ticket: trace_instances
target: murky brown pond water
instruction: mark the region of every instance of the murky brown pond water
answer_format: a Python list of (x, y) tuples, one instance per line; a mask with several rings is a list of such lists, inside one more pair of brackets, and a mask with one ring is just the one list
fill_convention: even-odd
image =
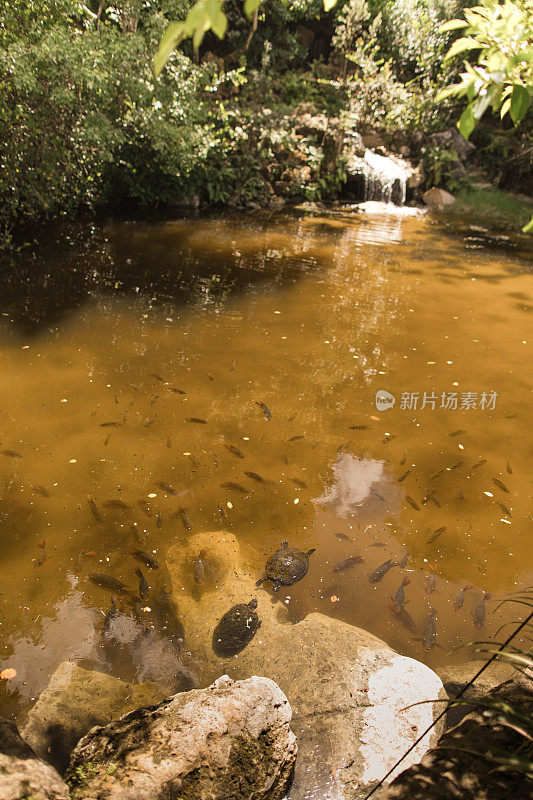
[[(132, 559), (131, 548), (142, 548), (163, 561), (169, 545), (190, 534), (178, 509), (184, 508), (193, 532), (226, 528), (234, 532), (259, 577), (267, 557), (285, 539), (303, 549), (316, 548), (306, 579), (276, 594), (297, 620), (314, 609), (368, 629), (402, 652), (433, 665), (468, 656), (462, 645), (494, 636), (502, 624), (520, 614), (499, 600), (531, 581), (531, 312), (533, 308), (532, 254), (525, 236), (494, 236), (467, 221), (454, 225), (424, 217), (338, 213), (309, 219), (289, 215), (81, 225), (45, 242), (38, 254), (1, 266), (0, 366), (3, 386), (0, 410), (0, 670), (12, 666), (18, 676), (0, 684), (0, 714), (17, 716), (28, 709), (62, 659), (97, 662), (103, 618), (110, 606), (110, 594), (87, 580), (88, 572), (107, 572), (136, 589), (139, 565), (152, 586), (162, 579)], [(411, 633), (391, 611), (391, 598), (405, 576), (406, 606), (418, 630)], [(157, 656), (143, 651), (132, 662), (137, 679), (155, 678)], [(437, 610), (437, 647), (427, 652), (420, 639), (431, 608)], [(401, 561), (409, 552), (407, 565), (394, 567), (377, 584), (368, 577), (385, 560)], [(472, 617), (484, 592), (490, 593), (484, 627), (476, 630)], [(395, 394), (395, 407), (380, 411), (374, 402), (377, 389)], [(470, 583), (462, 609), (454, 610), (454, 600), (462, 586)], [(335, 572), (335, 566), (355, 554), (366, 559)], [(437, 576), (434, 592), (424, 589), (430, 575)], [(268, 420), (258, 403), (265, 403), (273, 417)], [(239, 483), (245, 491), (221, 485)]]

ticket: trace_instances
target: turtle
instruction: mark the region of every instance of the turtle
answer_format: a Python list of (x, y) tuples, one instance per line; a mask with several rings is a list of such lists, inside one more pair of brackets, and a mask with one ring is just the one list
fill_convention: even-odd
[(264, 577), (257, 581), (256, 586), (258, 586), (265, 581), (270, 580), (273, 584), (273, 591), (278, 591), (281, 586), (289, 586), (303, 579), (307, 573), (309, 564), (309, 558), (316, 548), (312, 548), (305, 553), (297, 548), (288, 546), (288, 542), (283, 541), (280, 548), (269, 558), (266, 564)]
[(216, 654), (222, 656), (234, 655), (242, 651), (254, 637), (261, 624), (256, 609), (258, 604), (256, 599), (252, 599), (249, 603), (240, 603), (235, 605), (224, 614), (214, 629), (212, 640), (213, 649)]

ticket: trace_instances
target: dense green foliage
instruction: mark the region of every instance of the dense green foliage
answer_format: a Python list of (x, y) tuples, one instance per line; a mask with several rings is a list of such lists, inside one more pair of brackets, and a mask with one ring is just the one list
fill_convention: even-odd
[[(203, 1), (215, 24), (214, 32), (196, 15), (203, 35), (184, 39), (177, 50), (167, 47), (166, 65), (157, 79), (153, 72), (154, 59), (173, 22), (186, 20), (195, 0), (86, 0), (16, 0), (3, 4), (0, 21), (0, 244), (6, 245), (14, 228), (82, 209), (171, 204), (185, 200), (238, 205), (267, 201), (272, 192), (287, 198), (319, 199), (334, 195), (343, 182), (342, 138), (365, 126), (375, 126), (391, 139), (419, 129), (429, 132), (449, 125), (458, 103), (454, 98), (436, 104), (436, 94), (456, 77), (461, 61), (443, 58), (456, 32), (439, 31), (441, 23), (459, 14), (462, 6), (452, 0), (339, 0), (324, 7), (323, 0), (265, 0), (261, 3), (226, 0), (223, 11), (227, 24), (216, 23), (217, 0)], [(494, 163), (493, 173), (515, 155), (510, 134), (498, 120), (490, 121), (500, 127), (484, 146)], [(335, 129), (327, 122), (311, 131), (299, 126), (303, 114), (334, 119)], [(439, 170), (446, 180), (448, 167)]]

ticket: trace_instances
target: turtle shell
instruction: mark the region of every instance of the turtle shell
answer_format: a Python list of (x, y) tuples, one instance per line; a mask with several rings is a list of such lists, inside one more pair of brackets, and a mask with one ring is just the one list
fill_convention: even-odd
[(280, 584), (286, 586), (291, 585), (303, 579), (307, 573), (309, 565), (309, 557), (313, 550), (311, 550), (305, 553), (297, 548), (289, 546), (287, 542), (283, 542), (281, 546), (268, 560), (265, 567), (265, 576), (276, 584)]
[(213, 649), (217, 655), (226, 656), (235, 654), (243, 650), (252, 639), (261, 625), (256, 609), (258, 601), (254, 599), (247, 604), (243, 603), (235, 605), (225, 613), (215, 628), (212, 641)]

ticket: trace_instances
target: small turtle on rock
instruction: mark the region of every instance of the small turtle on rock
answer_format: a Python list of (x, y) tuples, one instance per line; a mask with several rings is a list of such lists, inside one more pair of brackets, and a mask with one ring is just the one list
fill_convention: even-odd
[(289, 586), (303, 579), (308, 571), (310, 555), (315, 552), (315, 548), (310, 549), (305, 553), (297, 548), (293, 547), (289, 547), (288, 542), (284, 541), (281, 546), (268, 560), (265, 567), (265, 576), (256, 582), (256, 587), (265, 581), (270, 580), (273, 584), (273, 591), (278, 591), (281, 586)]
[(213, 649), (216, 654), (223, 657), (237, 654), (243, 650), (255, 635), (261, 624), (256, 609), (258, 604), (256, 599), (252, 599), (248, 604), (243, 603), (237, 604), (225, 613), (215, 628), (212, 640)]

